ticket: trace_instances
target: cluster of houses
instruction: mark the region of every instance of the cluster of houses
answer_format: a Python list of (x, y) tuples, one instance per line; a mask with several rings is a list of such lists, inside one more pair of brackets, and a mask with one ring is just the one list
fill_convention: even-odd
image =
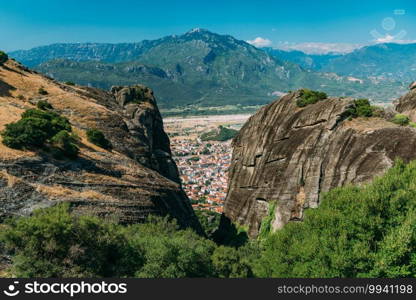
[(183, 187), (191, 201), (194, 209), (200, 209), (213, 211), (222, 213), (227, 190), (227, 174), (231, 159), (231, 141), (221, 142), (213, 141), (203, 142), (198, 138), (194, 139), (190, 138), (171, 139), (171, 148), (181, 176)]

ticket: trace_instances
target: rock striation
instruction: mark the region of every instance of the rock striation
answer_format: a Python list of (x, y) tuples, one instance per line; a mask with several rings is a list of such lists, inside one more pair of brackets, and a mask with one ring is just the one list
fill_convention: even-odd
[[(19, 120), (22, 112), (33, 107), (40, 100), (46, 100), (53, 106), (54, 110), (69, 119), (74, 131), (80, 138), (80, 153), (78, 158), (74, 160), (65, 159), (61, 160), (54, 159), (47, 151), (23, 151), (11, 149), (0, 143), (0, 222), (7, 217), (15, 215), (28, 215), (36, 208), (52, 206), (62, 201), (69, 202), (74, 213), (95, 215), (116, 220), (122, 223), (135, 223), (144, 221), (149, 214), (165, 215), (169, 214), (177, 219), (179, 224), (185, 227), (192, 227), (199, 231), (200, 225), (193, 211), (189, 200), (181, 187), (177, 168), (171, 156), (169, 139), (163, 129), (163, 123), (152, 90), (142, 85), (127, 87), (114, 87), (109, 91), (64, 84), (55, 81), (30, 70), (13, 61), (9, 60), (0, 70), (0, 131), (6, 124)], [(88, 128), (96, 128), (102, 131), (113, 147), (112, 151), (103, 149), (89, 142), (85, 135)], [(48, 95), (39, 95), (39, 88), (46, 90)]]
[(273, 230), (280, 228), (289, 222), (302, 220), (305, 209), (318, 207), (321, 193), (336, 187), (352, 183), (365, 183), (390, 168), (397, 157), (408, 161), (416, 158), (416, 129), (409, 127), (402, 127), (380, 118), (348, 118), (348, 112), (355, 104), (352, 98), (331, 98), (300, 108), (295, 104), (300, 92), (294, 92), (264, 107), (248, 120), (233, 141), (233, 153), (229, 176), (228, 192), (225, 203), (225, 215), (234, 222), (249, 227), (249, 236), (257, 236), (263, 219), (268, 213), (272, 202), (276, 203), (274, 212)]

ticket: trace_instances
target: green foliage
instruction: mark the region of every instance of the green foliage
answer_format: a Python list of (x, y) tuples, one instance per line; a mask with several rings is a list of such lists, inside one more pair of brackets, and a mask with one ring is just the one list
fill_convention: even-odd
[(0, 52), (0, 65), (4, 64), (8, 59), (8, 56), (5, 52), (1, 51)]
[(405, 126), (409, 125), (410, 120), (408, 116), (401, 114), (396, 114), (391, 121), (392, 122), (401, 126)]
[(38, 93), (41, 95), (48, 95), (48, 92), (42, 87), (41, 86), (38, 90)]
[(382, 116), (383, 111), (379, 108), (371, 105), (368, 99), (362, 99), (364, 98), (360, 99), (354, 100), (353, 105), (344, 112), (343, 117), (346, 118), (353, 119), (351, 118), (364, 117)]
[[(205, 232), (209, 239), (212, 239), (219, 227), (221, 216), (221, 214), (215, 212), (204, 210), (195, 210), (195, 213), (199, 220), (200, 224), (201, 224), (204, 231)], [(198, 202), (194, 204), (198, 204), (200, 202)]]
[(211, 258), (216, 246), (213, 242), (206, 239), (189, 230), (179, 230), (176, 222), (170, 221), (166, 218), (150, 217), (147, 223), (125, 226), (110, 223), (94, 217), (70, 215), (69, 206), (61, 204), (55, 207), (37, 211), (33, 216), (12, 219), (0, 233), (0, 239), (8, 252), (13, 255), (13, 268), (12, 273), (19, 277), (125, 277), (168, 278), (191, 277), (211, 277), (215, 274)]
[(1, 132), (3, 139), (3, 144), (9, 147), (19, 149), (32, 149), (45, 147), (48, 144), (52, 145), (54, 154), (60, 158), (64, 157), (75, 158), (78, 153), (78, 148), (75, 144), (76, 140), (75, 136), (70, 134), (72, 129), (68, 120), (54, 112), (35, 109), (29, 109), (23, 113), (20, 120), (6, 125), (5, 130)]
[(19, 149), (28, 148), (33, 148), (42, 147), (47, 140), (50, 136), (50, 122), (44, 119), (34, 118), (29, 117), (19, 120), (18, 122), (7, 124), (4, 131), (1, 132), (3, 139), (3, 144), (11, 148)]
[(250, 257), (251, 259), (253, 252), (258, 252), (250, 250), (252, 253), (247, 253), (248, 247), (250, 246), (245, 246), (237, 249), (232, 247), (220, 246), (216, 248), (212, 256), (212, 261), (217, 277), (222, 278), (244, 278), (253, 277), (251, 266), (252, 263)]
[(258, 237), (258, 240), (261, 241), (267, 238), (272, 231), (272, 223), (274, 219), (276, 206), (276, 202), (269, 202), (268, 214), (262, 221)]
[(100, 130), (96, 129), (88, 129), (86, 135), (87, 133), (87, 137), (88, 141), (102, 148), (107, 149), (111, 149), (112, 147), (111, 142), (108, 140), (107, 140), (105, 136)]
[(304, 107), (310, 104), (314, 104), (322, 100), (327, 99), (327, 94), (323, 92), (315, 91), (307, 89), (301, 89), (300, 92), (300, 96), (297, 100), (296, 103), (298, 107)]
[(133, 226), (128, 230), (131, 243), (136, 248), (142, 249), (144, 256), (144, 265), (136, 271), (135, 276), (142, 278), (170, 278), (193, 277), (212, 277), (214, 272), (212, 267), (211, 256), (215, 248), (215, 244), (211, 241), (207, 240), (190, 230), (179, 230), (175, 223), (169, 222), (165, 219), (156, 219), (152, 222)]
[(371, 184), (360, 187), (349, 186), (334, 189), (323, 196), (323, 200), (319, 208), (306, 211), (304, 222), (289, 223), (284, 228), (269, 236), (263, 245), (264, 249), (259, 260), (255, 263), (255, 274), (260, 277), (416, 277), (416, 184), (416, 161), (407, 165), (397, 161), (395, 166), (382, 177), (374, 180)]
[(213, 130), (209, 132), (203, 133), (200, 137), (202, 141), (226, 141), (235, 137), (238, 133), (238, 131), (230, 128), (226, 128), (226, 127), (220, 125), (217, 130)]
[(76, 217), (69, 214), (67, 205), (59, 205), (53, 208), (37, 211), (32, 217), (13, 219), (4, 230), (0, 233), (0, 237), (6, 248), (13, 254), (13, 273), (19, 277), (89, 277), (130, 276), (134, 275), (134, 271), (142, 265), (143, 258), (140, 252), (129, 245), (126, 236), (120, 231), (116, 225), (103, 222), (97, 218), (87, 217)]
[(46, 110), (53, 109), (53, 107), (48, 101), (44, 100), (39, 100), (41, 101), (38, 101), (36, 105), (38, 109), (42, 110)]
[(66, 130), (62, 130), (52, 137), (51, 142), (54, 148), (54, 153), (55, 157), (60, 158), (68, 157), (69, 158), (74, 158), (78, 157), (79, 149), (76, 145), (77, 140), (75, 136), (67, 131)]
[(71, 81), (66, 81), (65, 83), (66, 85), (75, 86), (75, 83)]

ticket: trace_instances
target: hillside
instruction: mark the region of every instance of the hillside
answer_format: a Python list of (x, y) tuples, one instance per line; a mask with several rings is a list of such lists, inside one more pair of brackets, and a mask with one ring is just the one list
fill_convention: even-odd
[(12, 52), (12, 56), (24, 64), (36, 65), (36, 69), (61, 81), (69, 81), (108, 89), (113, 84), (128, 85), (134, 82), (140, 82), (152, 88), (158, 96), (162, 108), (190, 105), (209, 106), (218, 106), (230, 104), (255, 105), (268, 103), (276, 96), (288, 91), (304, 87), (322, 90), (332, 95), (365, 97), (382, 102), (388, 102), (401, 95), (404, 90), (400, 83), (393, 81), (385, 81), (379, 82), (370, 80), (356, 81), (330, 73), (311, 72), (291, 62), (285, 62), (245, 42), (226, 35), (219, 35), (203, 29), (194, 29), (182, 35), (165, 37), (158, 40), (127, 44), (58, 44), (36, 48), (31, 50)]
[(350, 76), (357, 77), (361, 79), (367, 78), (371, 78), (375, 81), (387, 80), (402, 81), (407, 84), (413, 81), (416, 77), (416, 44), (406, 44), (383, 43), (379, 44), (367, 46), (354, 50), (353, 52), (342, 55), (333, 55), (329, 54), (321, 55), (309, 55), (299, 51), (286, 51), (277, 49), (265, 48), (264, 50), (276, 58), (298, 64), (304, 68), (316, 71), (325, 72), (333, 72), (343, 76)]
[[(149, 214), (170, 215), (176, 218), (181, 226), (200, 228), (189, 201), (181, 187), (176, 166), (171, 157), (169, 140), (163, 129), (163, 123), (152, 90), (144, 86), (114, 87), (110, 92), (94, 89), (62, 84), (32, 71), (9, 59), (0, 69), (0, 132), (4, 129), (6, 124), (18, 121), (24, 111), (35, 108), (42, 101), (49, 104), (53, 108), (47, 108), (50, 114), (58, 115), (68, 119), (73, 132), (77, 137), (76, 145), (79, 149), (78, 158), (58, 157), (45, 147), (13, 149), (0, 142), (0, 222), (11, 215), (27, 215), (37, 208), (53, 206), (61, 202), (70, 203), (71, 209), (78, 214), (91, 214), (129, 224), (144, 221)], [(87, 136), (88, 129), (95, 129), (101, 131), (111, 144), (111, 148), (107, 149), (92, 143)], [(37, 129), (33, 126), (31, 134), (35, 134)], [(38, 110), (38, 114), (46, 114)]]

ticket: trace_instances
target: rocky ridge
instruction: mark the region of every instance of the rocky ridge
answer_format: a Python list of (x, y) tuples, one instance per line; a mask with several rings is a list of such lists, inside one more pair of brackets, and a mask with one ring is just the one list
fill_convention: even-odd
[(333, 188), (351, 183), (357, 184), (367, 182), (376, 176), (384, 173), (394, 162), (397, 157), (409, 161), (416, 158), (416, 129), (396, 125), (381, 118), (348, 118), (349, 111), (355, 104), (352, 98), (331, 98), (300, 108), (296, 104), (300, 92), (294, 92), (260, 109), (243, 127), (233, 142), (233, 154), (229, 177), (229, 188), (225, 204), (225, 215), (234, 222), (249, 227), (249, 236), (256, 236), (259, 232), (262, 219), (268, 214), (271, 207), (275, 207), (272, 226), (275, 231), (289, 222), (302, 220), (304, 209), (318, 207), (320, 200), (320, 194)]
[[(10, 216), (30, 214), (36, 208), (50, 206), (62, 201), (69, 202), (75, 213), (97, 215), (101, 217), (114, 219), (122, 223), (134, 223), (143, 221), (149, 214), (170, 215), (176, 218), (180, 225), (200, 230), (200, 226), (187, 197), (181, 187), (176, 166), (171, 157), (169, 140), (163, 129), (163, 123), (152, 90), (142, 85), (127, 87), (114, 87), (109, 91), (63, 84), (32, 71), (13, 61), (9, 60), (0, 70), (0, 131), (6, 124), (19, 120), (22, 112), (35, 106), (39, 100), (46, 100), (53, 106), (55, 111), (69, 119), (74, 131), (80, 138), (80, 154), (76, 160), (56, 160), (46, 151), (24, 151), (11, 149), (0, 143), (0, 221)], [(112, 150), (103, 149), (89, 142), (85, 136), (88, 128), (96, 128), (102, 131), (113, 146)], [(39, 88), (46, 90), (46, 95), (39, 95)]]

